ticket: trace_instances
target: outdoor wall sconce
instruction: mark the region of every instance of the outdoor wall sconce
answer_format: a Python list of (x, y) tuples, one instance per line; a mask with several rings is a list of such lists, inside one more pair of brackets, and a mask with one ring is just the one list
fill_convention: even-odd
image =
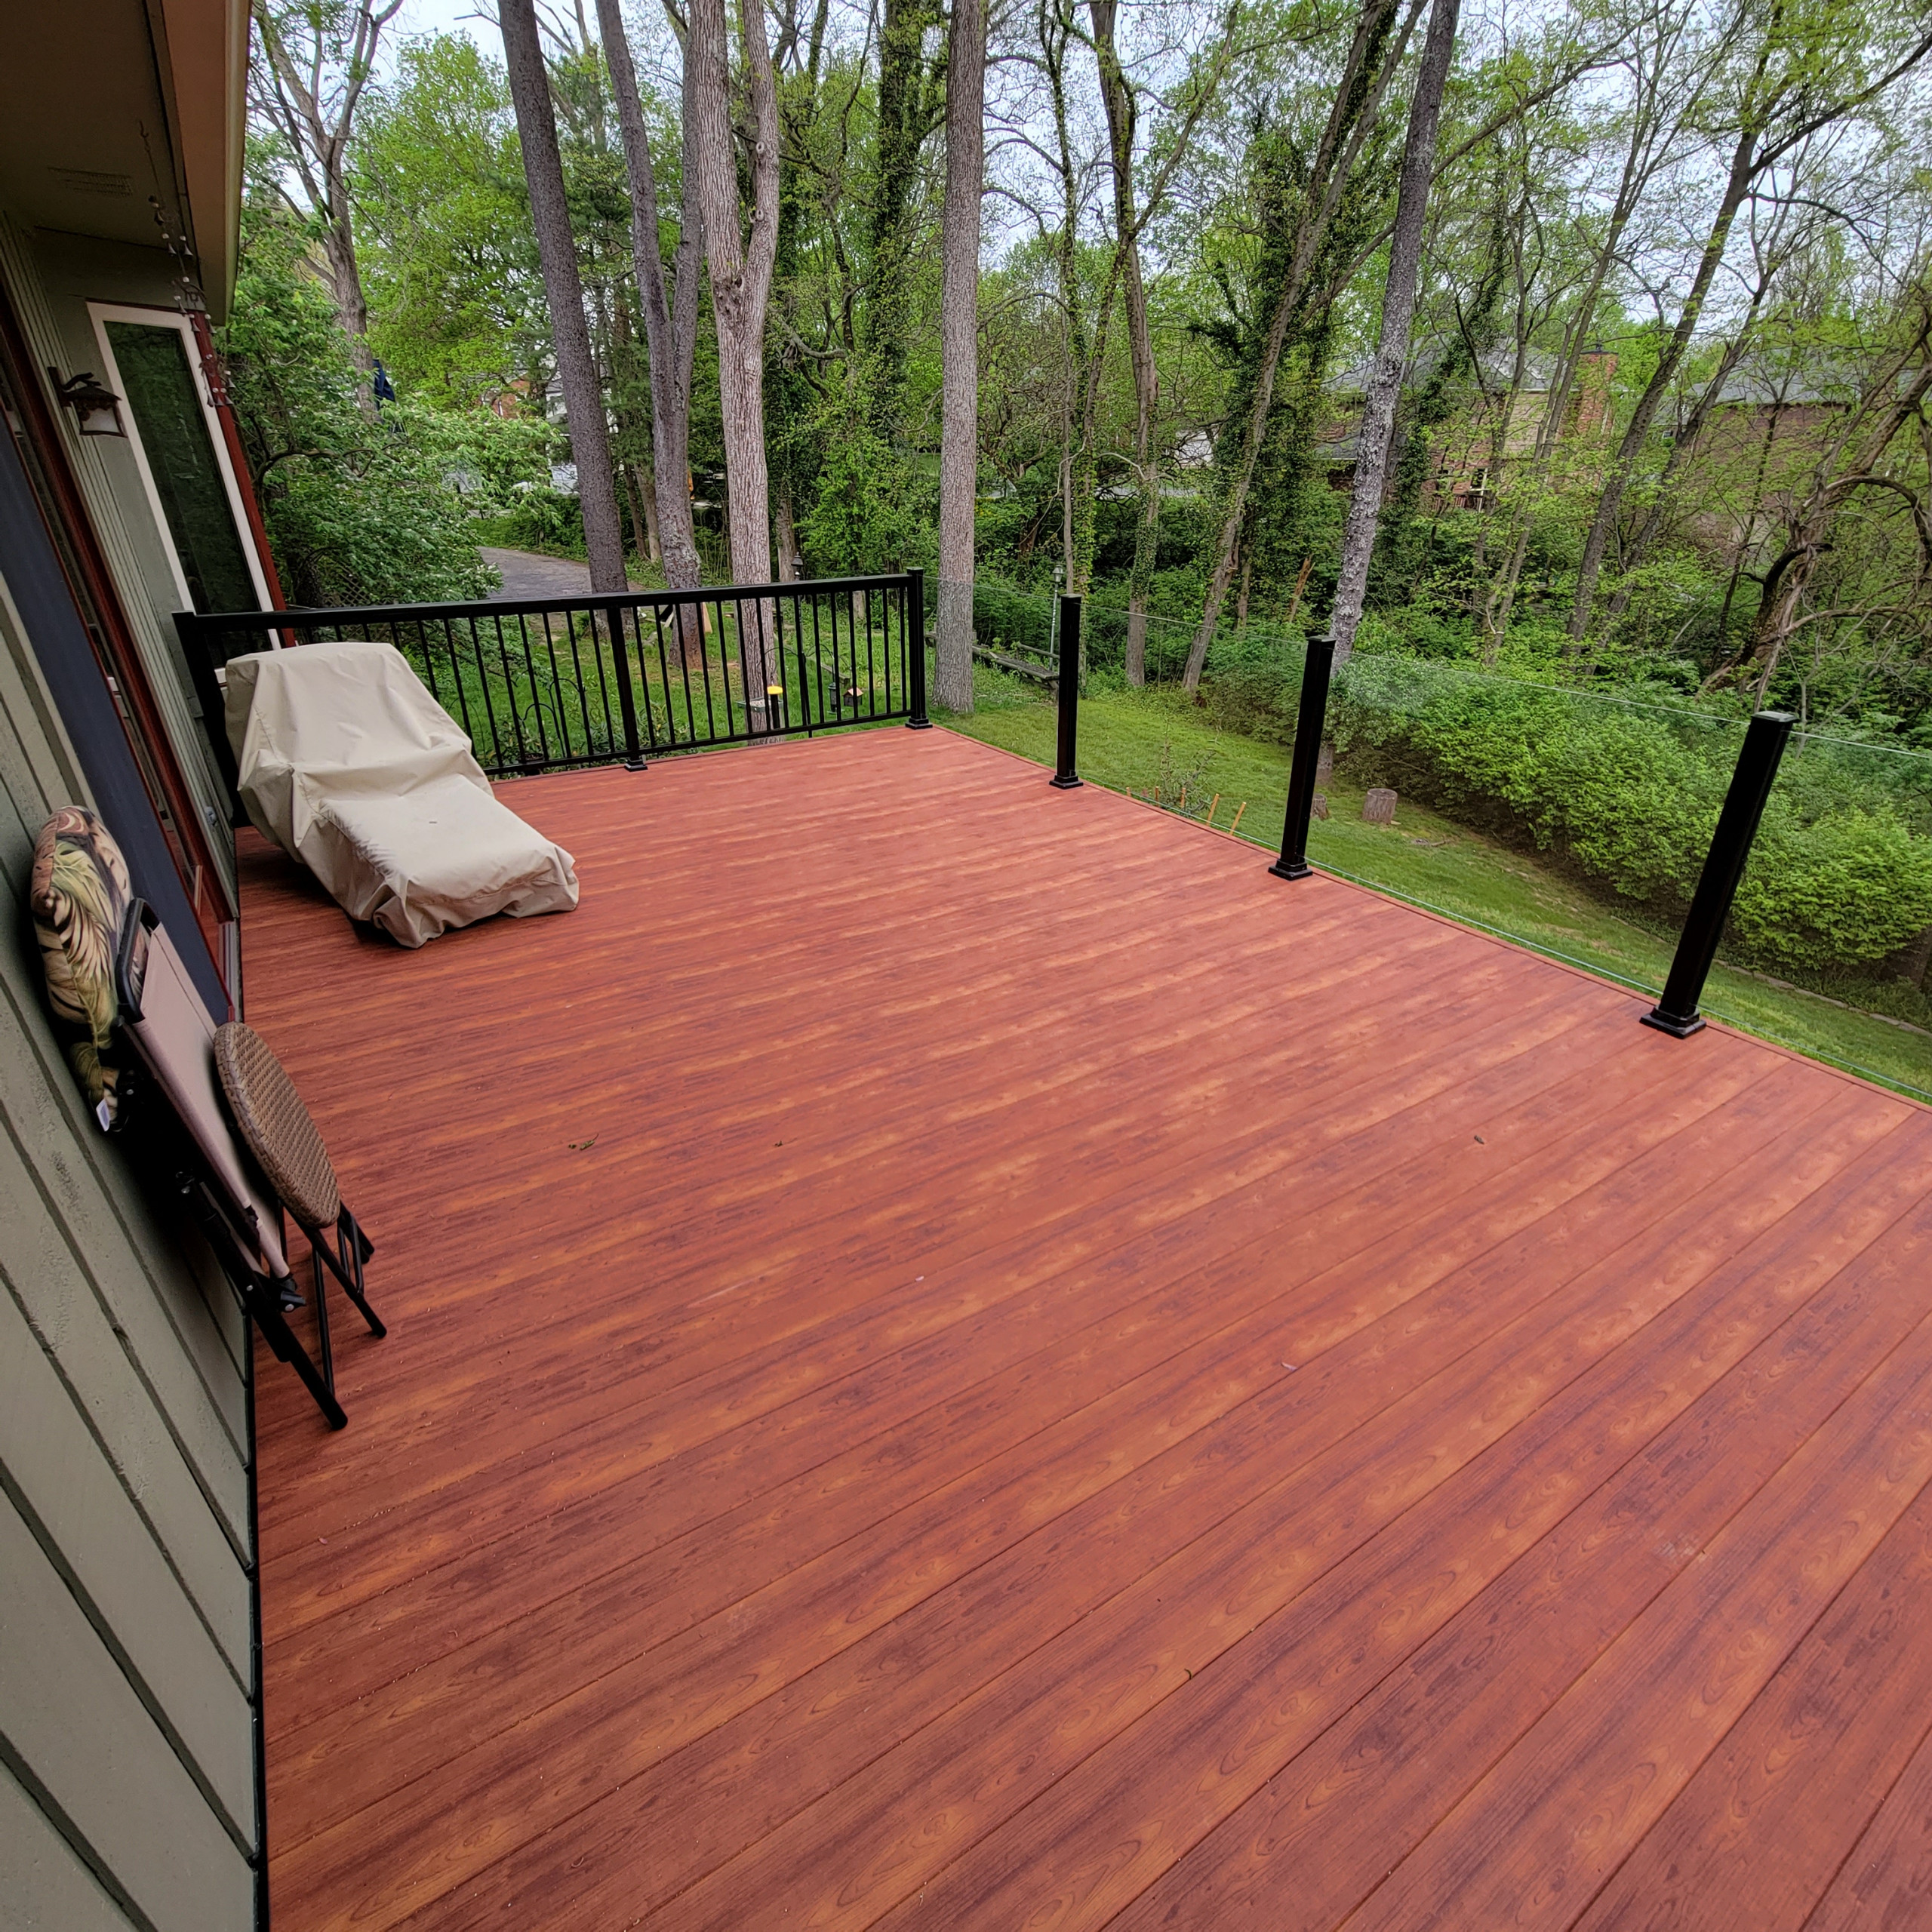
[(48, 372), (60, 401), (75, 411), (82, 435), (125, 438), (127, 433), (120, 412), (121, 398), (97, 380), (91, 370), (62, 382), (56, 371), (51, 368)]

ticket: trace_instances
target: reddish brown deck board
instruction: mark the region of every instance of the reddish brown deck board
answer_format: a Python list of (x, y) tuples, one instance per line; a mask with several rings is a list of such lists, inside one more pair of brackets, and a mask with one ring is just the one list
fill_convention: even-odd
[[(1669, 1866), (1673, 1924), (1723, 1926), (1761, 1814), (1781, 1835), (1759, 1922), (1922, 1885), (1923, 1759), (1863, 1708), (1872, 1687), (1932, 1681), (1932, 1575), (1923, 1556), (1932, 1363), (1932, 1113), (1719, 1029), (1681, 1044), (1637, 1027), (1635, 997), (1332, 879), (1285, 887), (1244, 846), (949, 736), (886, 732), (523, 783), (505, 795), (577, 855), (585, 900), (568, 917), (488, 923), (408, 955), (364, 936), (259, 841), (244, 850), (249, 1011), (301, 1083), (379, 1250), (371, 1277), (391, 1339), (337, 1334), (349, 1432), (328, 1436), (288, 1374), (263, 1358), (259, 1430), (274, 1908), (281, 1926), (1232, 1925), (1574, 1924), (1646, 1895), (1645, 1855)], [(1854, 1741), (1740, 1813), (1730, 1794), (1813, 1731)], [(1580, 1850), (1574, 1808), (1607, 1822)]]

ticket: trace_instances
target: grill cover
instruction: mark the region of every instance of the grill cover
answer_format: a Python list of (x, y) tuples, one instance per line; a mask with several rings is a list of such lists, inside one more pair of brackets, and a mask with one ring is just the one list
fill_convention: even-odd
[(574, 908), (580, 894), (571, 855), (541, 835), (496, 799), (466, 736), (391, 645), (343, 641), (254, 654), (231, 660), (226, 671), (226, 725), (238, 764), (240, 795), (254, 826), (309, 868), (352, 918), (373, 921), (407, 947), (501, 912), (518, 917)]

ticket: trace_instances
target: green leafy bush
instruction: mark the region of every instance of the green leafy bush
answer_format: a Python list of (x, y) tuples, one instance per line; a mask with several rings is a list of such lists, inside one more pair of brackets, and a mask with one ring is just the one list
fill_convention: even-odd
[(222, 337), (229, 387), (262, 513), (285, 585), (294, 602), (320, 605), (464, 598), (483, 595), (494, 580), (478, 557), (474, 516), (508, 508), (516, 481), (547, 475), (549, 433), (543, 425), (503, 421), (486, 411), (444, 411), (405, 399), (367, 410), (367, 383), (327, 297), (303, 266), (306, 232), (260, 208), (251, 208), (244, 227), (245, 249), (232, 312)]
[[(1575, 693), (1456, 673), (1404, 657), (1355, 657), (1338, 675), (1329, 714), (1339, 756), (1454, 814), (1559, 852), (1587, 875), (1667, 918), (1681, 918), (1697, 881), (1735, 762), (1742, 725), (1734, 718), (1618, 705)], [(1730, 937), (1744, 955), (1770, 966), (1814, 970), (1870, 966), (1932, 924), (1932, 840), (1910, 823), (1916, 796), (1888, 777), (1814, 758), (1773, 792), (1735, 905)]]

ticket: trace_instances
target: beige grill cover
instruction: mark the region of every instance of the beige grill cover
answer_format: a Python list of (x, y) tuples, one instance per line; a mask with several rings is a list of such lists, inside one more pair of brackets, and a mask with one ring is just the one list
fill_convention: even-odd
[(255, 826), (312, 870), (352, 918), (374, 921), (405, 946), (417, 947), (444, 931), (504, 912), (516, 917), (574, 908), (580, 893), (571, 854), (546, 840), (497, 800), (466, 737), (392, 645), (373, 641), (314, 644), (236, 657), (226, 666), (226, 725), (238, 764), (240, 795)]

